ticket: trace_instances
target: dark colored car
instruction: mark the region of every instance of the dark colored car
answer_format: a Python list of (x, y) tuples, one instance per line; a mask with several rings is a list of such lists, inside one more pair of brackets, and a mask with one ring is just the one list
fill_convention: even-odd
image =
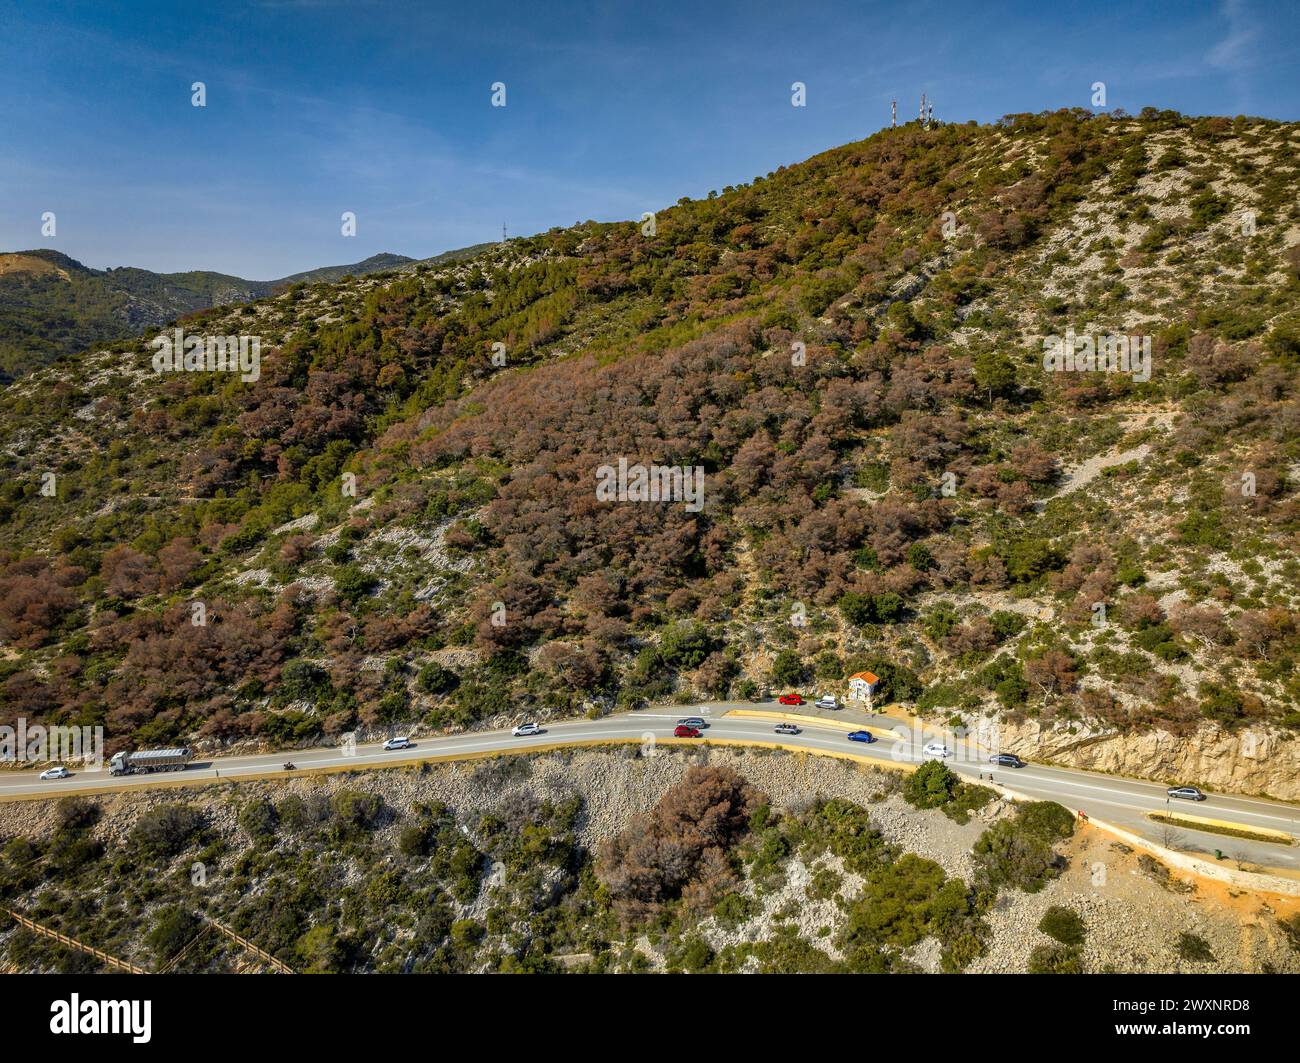
[(795, 706), (804, 704), (804, 701), (800, 695), (796, 694), (787, 694), (779, 697), (778, 702), (783, 705), (793, 705)]
[(685, 737), (692, 738), (701, 736), (701, 731), (697, 728), (683, 724), (678, 724), (674, 730), (674, 737)]
[(848, 733), (847, 738), (852, 741), (867, 743), (873, 743), (878, 740), (868, 730), (859, 730)]
[(1020, 768), (1025, 766), (1026, 762), (1014, 754), (997, 754), (990, 757), (990, 763), (1016, 768)]

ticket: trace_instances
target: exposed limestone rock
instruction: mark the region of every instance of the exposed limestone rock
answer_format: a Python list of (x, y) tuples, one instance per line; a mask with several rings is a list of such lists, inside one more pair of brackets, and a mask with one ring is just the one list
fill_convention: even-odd
[(1120, 734), (1107, 729), (1077, 723), (1072, 730), (1062, 726), (1043, 728), (1039, 721), (1027, 720), (1017, 725), (999, 722), (1001, 748), (1033, 760), (1048, 760), (1067, 766), (1143, 778), (1200, 785), (1215, 791), (1267, 796), (1283, 800), (1300, 800), (1300, 742), (1283, 732), (1252, 728), (1232, 732), (1207, 724), (1184, 737), (1160, 730), (1139, 734)]

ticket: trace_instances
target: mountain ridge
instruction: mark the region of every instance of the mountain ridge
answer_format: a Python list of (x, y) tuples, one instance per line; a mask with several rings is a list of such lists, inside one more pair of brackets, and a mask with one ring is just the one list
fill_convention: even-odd
[(161, 273), (129, 266), (97, 270), (49, 247), (0, 253), (0, 383), (6, 382), (56, 358), (99, 343), (114, 342), (166, 324), (182, 316), (217, 305), (250, 302), (293, 284), (338, 280), (345, 276), (389, 271), (422, 261), (435, 262), (478, 251), (483, 244), (422, 260), (383, 251), (353, 264), (320, 267), (271, 280), (252, 280), (208, 270)]

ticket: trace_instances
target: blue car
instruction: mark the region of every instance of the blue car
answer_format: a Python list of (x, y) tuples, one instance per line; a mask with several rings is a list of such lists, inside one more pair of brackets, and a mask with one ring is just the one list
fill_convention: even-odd
[(849, 733), (847, 736), (848, 740), (866, 743), (872, 743), (878, 740), (868, 730), (858, 730)]

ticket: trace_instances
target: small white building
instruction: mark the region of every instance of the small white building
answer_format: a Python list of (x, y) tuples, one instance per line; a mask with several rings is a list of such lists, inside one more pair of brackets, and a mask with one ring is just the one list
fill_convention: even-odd
[(878, 676), (868, 670), (851, 675), (848, 682), (849, 688), (849, 699), (854, 700), (864, 700), (870, 702), (876, 694), (881, 682)]

